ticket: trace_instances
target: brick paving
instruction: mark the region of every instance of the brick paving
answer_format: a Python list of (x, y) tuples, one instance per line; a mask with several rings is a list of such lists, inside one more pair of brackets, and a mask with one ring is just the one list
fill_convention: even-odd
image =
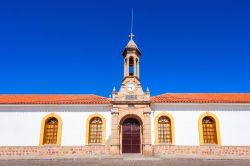
[(231, 160), (209, 159), (174, 159), (152, 158), (135, 158), (131, 159), (121, 158), (110, 158), (102, 159), (94, 158), (90, 159), (59, 159), (47, 160), (49, 159), (43, 160), (34, 159), (18, 160), (0, 160), (0, 165), (3, 166), (84, 166), (95, 166), (99, 165), (108, 166), (115, 166), (119, 165), (124, 166), (165, 166), (183, 166), (187, 165), (192, 166), (244, 166), (249, 166), (250, 164), (250, 159), (241, 160), (229, 159)]

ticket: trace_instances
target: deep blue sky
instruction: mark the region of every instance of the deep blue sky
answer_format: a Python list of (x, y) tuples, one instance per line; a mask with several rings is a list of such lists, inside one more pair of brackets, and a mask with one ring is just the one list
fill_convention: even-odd
[(217, 0), (203, 1), (199, 0), (149, 1), (142, 1), (128, 0), (124, 1), (110, 0), (101, 1), (91, 0), (41, 0), (21, 0), (0, 0), (0, 93), (15, 93), (88, 94), (92, 93), (108, 97), (114, 85), (118, 90), (123, 77), (123, 58), (121, 54), (128, 41), (128, 36), (130, 32), (131, 8), (134, 7), (134, 28), (135, 40), (142, 53), (141, 60), (141, 81), (144, 88), (149, 87), (152, 95), (170, 92), (250, 92), (250, 2), (246, 0)]

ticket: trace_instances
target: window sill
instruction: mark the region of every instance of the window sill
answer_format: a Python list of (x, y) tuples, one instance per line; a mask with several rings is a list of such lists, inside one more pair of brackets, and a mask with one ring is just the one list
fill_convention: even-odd
[(220, 146), (222, 145), (216, 144), (204, 144), (199, 146), (210, 146), (211, 147)]
[(44, 144), (39, 146), (50, 147), (56, 147), (61, 145), (53, 144)]
[(175, 146), (175, 144), (165, 143), (159, 143), (154, 145), (161, 146)]
[(105, 144), (99, 143), (90, 143), (85, 146), (105, 146)]

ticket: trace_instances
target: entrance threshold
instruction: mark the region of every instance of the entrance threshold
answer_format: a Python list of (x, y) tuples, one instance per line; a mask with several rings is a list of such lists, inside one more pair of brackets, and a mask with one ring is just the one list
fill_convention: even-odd
[(121, 156), (124, 157), (133, 157), (144, 156), (140, 153), (122, 153)]
[(162, 158), (158, 157), (153, 156), (155, 157), (149, 156), (144, 156), (140, 153), (124, 153), (126, 154), (122, 154), (121, 157), (124, 159), (122, 160), (131, 161), (135, 161), (142, 160), (140, 161), (147, 160), (151, 160), (149, 161), (155, 160), (160, 161), (158, 160), (162, 160)]

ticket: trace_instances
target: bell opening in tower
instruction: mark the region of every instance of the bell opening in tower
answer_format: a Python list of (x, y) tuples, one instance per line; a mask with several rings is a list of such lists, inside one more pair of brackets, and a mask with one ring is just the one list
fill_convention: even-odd
[(134, 74), (134, 66), (133, 57), (130, 57), (129, 60), (129, 76), (133, 76)]

